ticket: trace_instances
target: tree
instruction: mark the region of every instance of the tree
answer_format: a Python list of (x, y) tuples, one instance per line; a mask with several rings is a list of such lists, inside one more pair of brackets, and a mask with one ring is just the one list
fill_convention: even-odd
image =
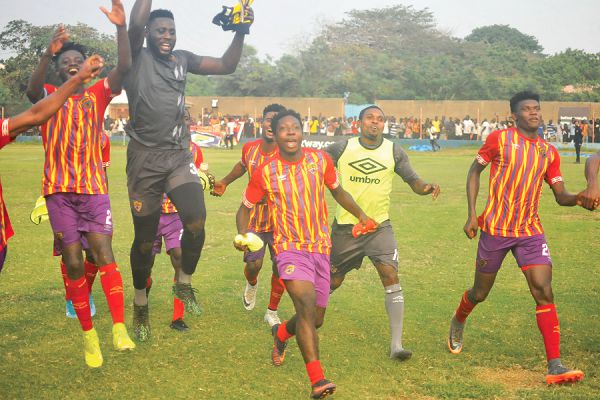
[[(5, 67), (0, 73), (0, 79), (9, 90), (12, 96), (20, 100), (20, 108), (23, 108), (29, 104), (23, 98), (28, 82), (43, 53), (47, 48), (48, 44), (58, 25), (42, 26), (35, 26), (25, 20), (13, 20), (8, 23), (0, 34), (0, 49), (7, 51), (12, 55), (0, 61)], [(94, 28), (84, 24), (79, 23), (75, 25), (67, 25), (66, 29), (71, 34), (71, 40), (84, 45), (88, 50), (89, 54), (96, 53), (101, 55), (105, 60), (105, 67), (102, 78), (116, 65), (117, 57), (117, 48), (115, 36), (101, 33)], [(52, 67), (47, 78), (48, 82), (55, 84), (59, 83), (57, 75)]]
[(466, 41), (477, 42), (484, 42), (491, 45), (500, 44), (507, 45), (513, 48), (517, 48), (529, 53), (543, 53), (543, 48), (535, 37), (523, 33), (518, 30), (507, 25), (491, 25), (475, 28), (465, 39)]

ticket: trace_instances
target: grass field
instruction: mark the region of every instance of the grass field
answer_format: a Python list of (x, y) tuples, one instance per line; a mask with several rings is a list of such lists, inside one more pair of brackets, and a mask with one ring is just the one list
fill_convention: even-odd
[[(569, 366), (580, 368), (587, 374), (581, 385), (548, 388), (543, 382), (546, 367), (543, 343), (535, 322), (535, 307), (523, 276), (509, 256), (487, 301), (476, 308), (465, 329), (465, 348), (459, 356), (449, 354), (445, 344), (449, 320), (464, 290), (471, 284), (477, 242), (465, 239), (462, 229), (466, 216), (465, 177), (476, 148), (426, 153), (409, 152), (413, 166), (424, 179), (441, 184), (443, 192), (437, 202), (415, 195), (398, 177), (393, 194), (391, 213), (401, 256), (400, 274), (406, 302), (404, 344), (415, 352), (411, 360), (402, 364), (388, 359), (389, 336), (383, 291), (375, 270), (369, 263), (349, 275), (343, 287), (332, 296), (324, 326), (320, 329), (321, 357), (327, 376), (338, 384), (337, 399), (600, 399), (600, 213), (557, 206), (549, 189), (545, 187), (540, 211), (554, 263), (554, 292), (561, 323), (563, 361)], [(309, 396), (309, 386), (298, 345), (290, 344), (285, 364), (275, 369), (270, 362), (272, 338), (262, 318), (268, 302), (269, 273), (262, 272), (257, 306), (251, 313), (243, 309), (241, 299), (244, 283), (241, 256), (231, 245), (235, 230), (234, 221), (245, 179), (232, 184), (223, 198), (207, 198), (207, 241), (194, 281), (206, 312), (200, 318), (186, 317), (192, 331), (183, 334), (170, 330), (172, 269), (166, 255), (158, 256), (153, 274), (155, 283), (150, 299), (153, 340), (124, 355), (112, 350), (110, 317), (98, 282), (93, 289), (99, 314), (93, 319), (99, 333), (105, 361), (101, 370), (90, 370), (85, 366), (79, 324), (64, 317), (64, 294), (57, 259), (51, 256), (52, 237), (49, 223), (35, 227), (28, 217), (39, 191), (43, 156), (40, 145), (16, 145), (1, 150), (0, 169), (4, 194), (16, 235), (10, 240), (7, 264), (0, 277), (0, 399), (167, 399), (303, 399)], [(113, 248), (125, 281), (126, 323), (130, 326), (133, 288), (129, 266), (129, 250), (133, 234), (125, 182), (125, 148), (114, 145), (109, 176), (115, 229)], [(239, 158), (239, 150), (206, 149), (205, 156), (217, 178), (223, 176)], [(584, 187), (583, 166), (566, 156), (562, 168), (568, 188), (576, 192)], [(280, 306), (280, 316), (289, 317), (294, 311), (287, 295)], [(487, 191), (487, 172), (483, 175), (481, 193)], [(486, 196), (479, 196), (480, 211)]]

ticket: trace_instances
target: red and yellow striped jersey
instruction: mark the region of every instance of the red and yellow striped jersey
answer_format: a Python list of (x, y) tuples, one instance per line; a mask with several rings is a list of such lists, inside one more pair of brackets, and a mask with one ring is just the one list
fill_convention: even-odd
[[(249, 179), (251, 178), (255, 170), (264, 163), (269, 160), (279, 152), (277, 146), (273, 152), (266, 154), (261, 151), (260, 148), (263, 142), (262, 138), (248, 143), (243, 146), (241, 162), (247, 170)], [(248, 229), (254, 232), (269, 232), (273, 231), (273, 225), (269, 216), (267, 203), (263, 201), (256, 204), (254, 208), (251, 211), (250, 219)]]
[[(203, 155), (201, 149), (197, 144), (190, 140), (190, 150), (192, 154), (194, 164), (196, 168), (200, 169), (201, 165), (203, 162)], [(161, 213), (166, 214), (177, 213), (177, 210), (175, 206), (167, 196), (165, 193), (163, 196), (163, 201), (161, 211)]]
[[(13, 236), (14, 232), (13, 232), (9, 217), (5, 206), (2, 194), (2, 185), (0, 180), (0, 252), (4, 249), (9, 238)], [(0, 119), (1, 124), (0, 139), (0, 149), (12, 141), (9, 135), (9, 128), (8, 130), (9, 119)]]
[(253, 174), (243, 196), (243, 203), (247, 208), (252, 208), (265, 197), (273, 219), (274, 245), (275, 254), (288, 250), (297, 250), (325, 254), (329, 254), (331, 245), (328, 223), (328, 214), (324, 192), (326, 185), (330, 190), (339, 187), (339, 181), (331, 158), (323, 151), (311, 149), (303, 149), (304, 156), (300, 161), (293, 163), (287, 162), (278, 154), (258, 168)]
[[(45, 196), (55, 193), (62, 192), (85, 194), (107, 194), (107, 186), (102, 164), (101, 147), (103, 128), (103, 116), (106, 108), (114, 96), (105, 78), (86, 89), (83, 94), (71, 96), (58, 111), (42, 127), (42, 137), (45, 153), (44, 173), (42, 180), (42, 191)], [(55, 86), (45, 84), (45, 88), (47, 96), (57, 90)]]
[(516, 237), (531, 236), (543, 233), (543, 229), (538, 214), (538, 208), (544, 179), (550, 186), (563, 180), (560, 170), (560, 160), (559, 155), (555, 148), (540, 137), (533, 139), (528, 138), (518, 132), (517, 128), (511, 128), (506, 130), (496, 131), (490, 134), (485, 143), (478, 152), (477, 161), (482, 165), (492, 164), (489, 179), (489, 194), (487, 204), (482, 214), (479, 218), (479, 225), (482, 230), (492, 235), (507, 237)]
[(101, 152), (102, 164), (103, 168), (106, 168), (110, 166), (110, 140), (109, 136), (105, 133), (103, 131), (102, 135), (101, 148)]

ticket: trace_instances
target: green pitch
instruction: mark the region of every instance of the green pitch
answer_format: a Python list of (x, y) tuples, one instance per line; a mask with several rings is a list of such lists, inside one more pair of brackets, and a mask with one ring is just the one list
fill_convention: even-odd
[[(554, 292), (562, 330), (562, 356), (566, 365), (582, 369), (586, 375), (581, 385), (547, 388), (543, 382), (546, 367), (543, 344), (535, 322), (535, 306), (520, 271), (509, 256), (487, 301), (476, 308), (466, 326), (464, 351), (458, 356), (449, 354), (445, 343), (449, 320), (464, 290), (471, 284), (477, 242), (467, 240), (461, 229), (466, 219), (465, 178), (476, 148), (425, 153), (408, 152), (414, 167), (423, 179), (441, 184), (443, 192), (437, 202), (416, 195), (398, 178), (393, 195), (391, 214), (399, 244), (401, 278), (406, 304), (404, 344), (415, 352), (411, 360), (402, 364), (388, 359), (389, 334), (382, 287), (371, 264), (349, 275), (343, 287), (332, 296), (320, 338), (321, 357), (327, 377), (338, 385), (336, 399), (591, 399), (600, 397), (600, 213), (556, 206), (549, 187), (545, 187), (540, 211), (554, 263)], [(207, 197), (207, 241), (193, 282), (206, 311), (202, 317), (185, 316), (192, 330), (184, 335), (170, 329), (172, 269), (166, 255), (157, 256), (150, 305), (153, 340), (124, 355), (112, 350), (111, 323), (99, 280), (93, 286), (98, 315), (94, 318), (104, 356), (104, 367), (90, 371), (84, 364), (81, 332), (77, 321), (64, 318), (64, 293), (57, 258), (51, 257), (52, 237), (49, 223), (33, 226), (28, 216), (39, 193), (43, 158), (40, 145), (15, 144), (0, 152), (0, 172), (6, 201), (16, 234), (10, 241), (7, 264), (0, 277), (0, 399), (126, 399), (230, 399), (308, 399), (309, 385), (298, 346), (291, 342), (284, 366), (275, 369), (269, 362), (272, 342), (269, 328), (262, 320), (268, 301), (270, 275), (268, 262), (261, 274), (257, 306), (251, 313), (243, 309), (241, 298), (244, 283), (241, 256), (231, 245), (235, 232), (235, 217), (246, 178), (230, 186), (223, 198)], [(126, 323), (131, 329), (132, 282), (128, 263), (132, 231), (125, 181), (125, 148), (114, 144), (109, 177), (115, 228), (113, 246), (125, 283)], [(214, 149), (204, 151), (211, 171), (221, 178), (239, 158), (240, 146), (233, 151)], [(584, 187), (583, 166), (566, 156), (561, 167), (569, 189), (576, 192)], [(286, 295), (280, 306), (280, 316), (289, 318), (294, 308)], [(484, 173), (478, 210), (484, 205), (488, 174)]]

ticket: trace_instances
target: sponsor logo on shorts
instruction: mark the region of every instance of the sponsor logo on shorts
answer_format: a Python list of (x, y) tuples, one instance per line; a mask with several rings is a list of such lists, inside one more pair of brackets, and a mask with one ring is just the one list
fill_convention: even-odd
[(132, 202), (133, 204), (134, 209), (138, 212), (140, 212), (143, 206), (143, 203), (140, 201), (135, 200), (135, 201)]
[(285, 272), (288, 276), (289, 275), (293, 274), (296, 268), (296, 266), (294, 265), (290, 265), (285, 268)]
[(477, 259), (476, 266), (477, 268), (481, 269), (487, 266), (488, 262), (488, 260), (482, 259)]

